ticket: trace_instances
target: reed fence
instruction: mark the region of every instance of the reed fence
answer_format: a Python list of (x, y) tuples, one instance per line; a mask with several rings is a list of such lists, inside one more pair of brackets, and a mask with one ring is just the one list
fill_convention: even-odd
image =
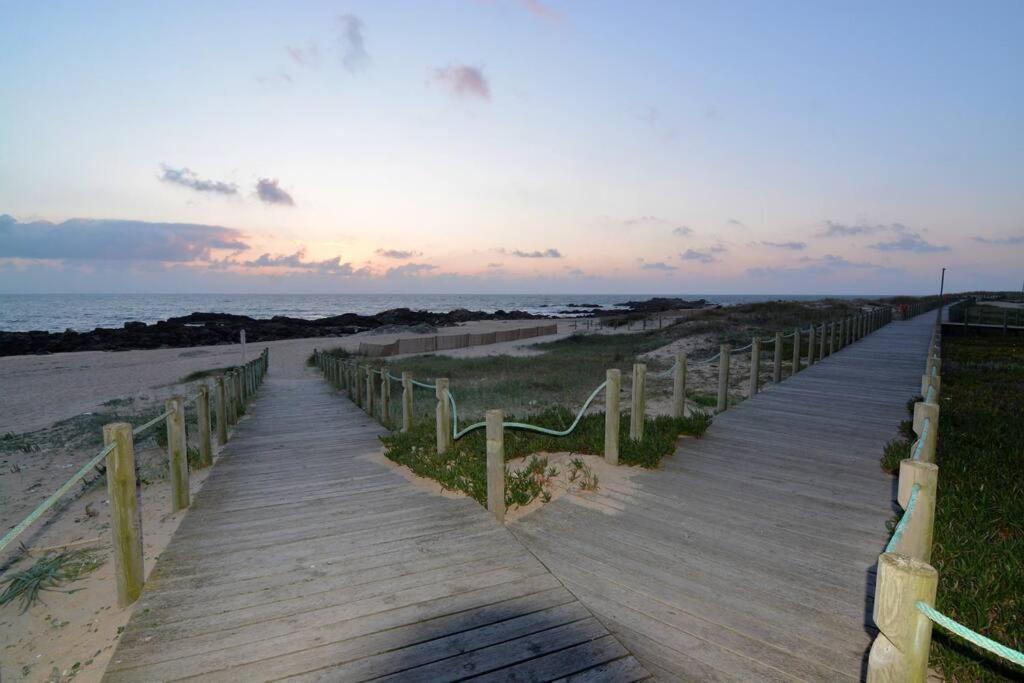
[(358, 355), (369, 357), (385, 357), (395, 355), (414, 353), (422, 353), (492, 344), (557, 334), (558, 330), (557, 323), (538, 326), (498, 330), (489, 332), (423, 336), (401, 339), (388, 343), (360, 342), (358, 349)]
[(874, 599), (873, 619), (879, 631), (869, 653), (867, 676), (868, 682), (922, 682), (926, 680), (932, 627), (934, 623), (981, 648), (1013, 663), (1024, 666), (1024, 654), (990, 639), (949, 618), (934, 608), (939, 574), (929, 563), (931, 558), (939, 468), (935, 461), (940, 412), (942, 312), (939, 308), (921, 383), (922, 400), (914, 405), (913, 428), (916, 438), (911, 450), (911, 457), (900, 462), (897, 499), (904, 512), (878, 561)]
[[(188, 448), (185, 415), (185, 407), (194, 403), (197, 417), (197, 465), (202, 469), (213, 464), (210, 388), (204, 381), (198, 385), (196, 394), (187, 398), (177, 395), (166, 399), (164, 412), (136, 427), (124, 422), (108, 423), (102, 427), (105, 447), (0, 539), (0, 553), (37, 521), (90, 472), (105, 465), (108, 495), (111, 514), (111, 543), (114, 557), (117, 603), (120, 608), (134, 603), (141, 593), (145, 578), (144, 571), (140, 497), (137, 485), (134, 439), (161, 423), (165, 423), (171, 490), (171, 509), (176, 512), (190, 506)], [(245, 412), (247, 404), (256, 394), (269, 368), (269, 351), (265, 349), (258, 357), (215, 378), (213, 408), (219, 446), (228, 442), (228, 428), (236, 424)]]

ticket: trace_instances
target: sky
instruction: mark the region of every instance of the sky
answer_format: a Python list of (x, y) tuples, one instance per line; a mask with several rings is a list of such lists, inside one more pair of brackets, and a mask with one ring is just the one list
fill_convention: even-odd
[(948, 267), (947, 290), (1019, 289), (1024, 278), (1024, 43), (1024, 2), (633, 2), (534, 0), (439, 0), (435, 2), (30, 2), (0, 1), (0, 292), (577, 293), (928, 293), (937, 290), (940, 267)]

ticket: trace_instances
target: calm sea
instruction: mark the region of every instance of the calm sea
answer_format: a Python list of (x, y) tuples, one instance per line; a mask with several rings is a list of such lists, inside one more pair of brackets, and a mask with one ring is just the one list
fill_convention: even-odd
[[(646, 299), (655, 295), (633, 294), (609, 295), (587, 295), (366, 294), (295, 295), (287, 294), (148, 294), (126, 295), (88, 294), (24, 294), (18, 295), (0, 294), (0, 331), (41, 330), (59, 332), (69, 329), (87, 331), (99, 327), (120, 327), (127, 321), (154, 322), (195, 312), (218, 312), (247, 315), (256, 318), (267, 318), (277, 315), (314, 319), (347, 313), (372, 314), (399, 307), (440, 312), (461, 308), (491, 312), (498, 310), (523, 310), (539, 314), (558, 315), (571, 304), (592, 304), (611, 310), (624, 301)], [(687, 299), (703, 299), (725, 305), (782, 299), (795, 300), (813, 300), (823, 297), (815, 295), (734, 295), (689, 294), (680, 296)]]

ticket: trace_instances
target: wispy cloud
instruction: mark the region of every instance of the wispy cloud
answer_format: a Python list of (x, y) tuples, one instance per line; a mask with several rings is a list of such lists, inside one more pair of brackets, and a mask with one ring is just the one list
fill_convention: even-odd
[(905, 251), (917, 253), (927, 253), (948, 251), (950, 247), (942, 245), (934, 245), (926, 241), (917, 232), (908, 232), (900, 236), (893, 240), (881, 242), (870, 245), (870, 248), (877, 250), (890, 252), (895, 251)]
[(252, 260), (236, 262), (229, 262), (229, 265), (237, 265), (247, 268), (283, 268), (295, 271), (307, 271), (330, 275), (353, 275), (356, 271), (350, 262), (342, 263), (340, 256), (317, 261), (305, 261), (305, 250), (300, 250), (292, 254), (286, 255), (273, 255), (265, 253)]
[(715, 255), (726, 251), (725, 247), (721, 245), (716, 245), (703, 249), (688, 249), (680, 254), (680, 258), (684, 260), (695, 261), (705, 264), (715, 262), (719, 260)]
[(847, 270), (853, 270), (874, 271), (878, 273), (894, 273), (903, 272), (899, 268), (866, 262), (857, 262), (848, 260), (844, 257), (833, 255), (826, 255), (819, 259), (814, 259), (807, 257), (801, 259), (804, 265), (795, 267), (787, 266), (766, 266), (749, 268), (745, 271), (750, 275), (756, 277), (818, 275), (825, 275)]
[(651, 215), (643, 215), (623, 221), (623, 225), (630, 226), (645, 224), (658, 224), (663, 223), (666, 221), (659, 217)]
[(256, 188), (257, 195), (261, 201), (271, 204), (290, 206), (294, 206), (294, 200), (288, 192), (281, 188), (277, 179), (262, 178), (257, 181)]
[(690, 227), (686, 226), (680, 226), (673, 229), (672, 234), (676, 236), (683, 237), (692, 235), (693, 231)]
[(438, 266), (426, 263), (409, 263), (391, 268), (386, 271), (385, 276), (390, 278), (399, 277), (417, 277), (438, 269)]
[(337, 31), (337, 43), (341, 53), (341, 60), (344, 67), (350, 71), (355, 71), (364, 66), (370, 59), (365, 47), (365, 40), (363, 35), (364, 23), (356, 15), (346, 14), (338, 17), (335, 24)]
[(1024, 244), (1024, 235), (1016, 235), (1012, 236), (995, 238), (989, 238), (981, 236), (977, 236), (972, 239), (979, 243), (993, 245), (1019, 245)]
[(534, 15), (553, 23), (560, 23), (562, 19), (561, 15), (556, 11), (540, 0), (521, 0), (522, 4)]
[(526, 251), (522, 250), (515, 250), (508, 252), (502, 249), (500, 253), (507, 253), (513, 256), (524, 258), (562, 258), (563, 256), (558, 249), (551, 248), (543, 250)]
[(736, 218), (731, 218), (727, 220), (727, 224), (731, 226), (738, 227), (746, 227), (744, 223)]
[(307, 48), (303, 48), (291, 46), (286, 46), (286, 51), (290, 58), (298, 65), (314, 67), (319, 66), (321, 62), (321, 56), (319, 48), (316, 44), (311, 42)]
[(816, 236), (822, 237), (846, 237), (873, 234), (891, 230), (896, 231), (907, 230), (906, 226), (898, 223), (894, 223), (890, 225), (851, 224), (841, 223), (830, 221), (825, 221), (825, 229)]
[(167, 223), (126, 220), (77, 218), (54, 224), (46, 221), (22, 223), (7, 214), (0, 217), (0, 257), (36, 259), (127, 260), (182, 262), (210, 260), (212, 250), (227, 250), (238, 252), (249, 249), (242, 233), (234, 229), (211, 225), (179, 223)]
[(238, 195), (238, 186), (232, 183), (201, 178), (187, 167), (175, 168), (161, 163), (162, 174), (158, 178), (163, 182), (180, 186), (202, 193), (207, 193), (225, 195)]
[(378, 248), (375, 253), (383, 257), (394, 259), (403, 260), (422, 255), (422, 253), (416, 251), (408, 250), (390, 249)]
[(452, 96), (461, 97), (475, 97), (489, 101), (491, 96), (489, 83), (480, 68), (463, 65), (434, 69), (433, 81), (448, 91)]
[(794, 250), (796, 251), (803, 250), (807, 247), (806, 243), (798, 241), (779, 242), (769, 241), (761, 241), (756, 244), (764, 246), (782, 249)]
[(644, 262), (640, 267), (645, 270), (662, 271), (674, 271), (679, 269), (676, 266), (662, 262)]

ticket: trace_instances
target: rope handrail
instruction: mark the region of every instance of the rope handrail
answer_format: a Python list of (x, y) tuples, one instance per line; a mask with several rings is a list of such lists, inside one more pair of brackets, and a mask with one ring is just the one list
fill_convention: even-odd
[[(563, 430), (557, 430), (519, 422), (502, 422), (503, 428), (530, 431), (557, 437), (566, 436), (574, 431), (588, 408), (597, 396), (607, 385), (607, 379), (596, 387), (584, 403), (569, 427)], [(460, 431), (457, 428), (457, 410), (453, 393), (447, 392), (452, 409), (453, 440), (457, 440), (468, 433), (486, 426), (485, 420), (470, 425)]]
[(731, 355), (733, 353), (738, 353), (749, 349), (753, 347), (753, 342), (751, 342), (751, 343), (743, 347), (732, 349), (730, 351)]
[(171, 411), (167, 410), (144, 424), (132, 429), (133, 436), (137, 436), (151, 427), (157, 424), (171, 415)]
[(1020, 666), (1024, 666), (1024, 653), (1004, 645), (972, 630), (938, 611), (923, 601), (917, 601), (914, 606), (929, 619), (938, 625), (968, 641), (980, 648)]
[(912, 457), (915, 461), (920, 460), (923, 451), (923, 447), (928, 435), (931, 421), (929, 417), (925, 417), (923, 421), (922, 431), (915, 444), (914, 451)]
[(116, 441), (104, 447), (98, 454), (79, 469), (71, 478), (40, 504), (22, 521), (0, 539), (0, 552), (51, 507), (80, 480), (103, 459), (116, 448)]
[(906, 527), (911, 519), (920, 489), (920, 484), (914, 484), (904, 513), (896, 527), (890, 540), (886, 547), (885, 552), (893, 552), (896, 546), (903, 535)]

